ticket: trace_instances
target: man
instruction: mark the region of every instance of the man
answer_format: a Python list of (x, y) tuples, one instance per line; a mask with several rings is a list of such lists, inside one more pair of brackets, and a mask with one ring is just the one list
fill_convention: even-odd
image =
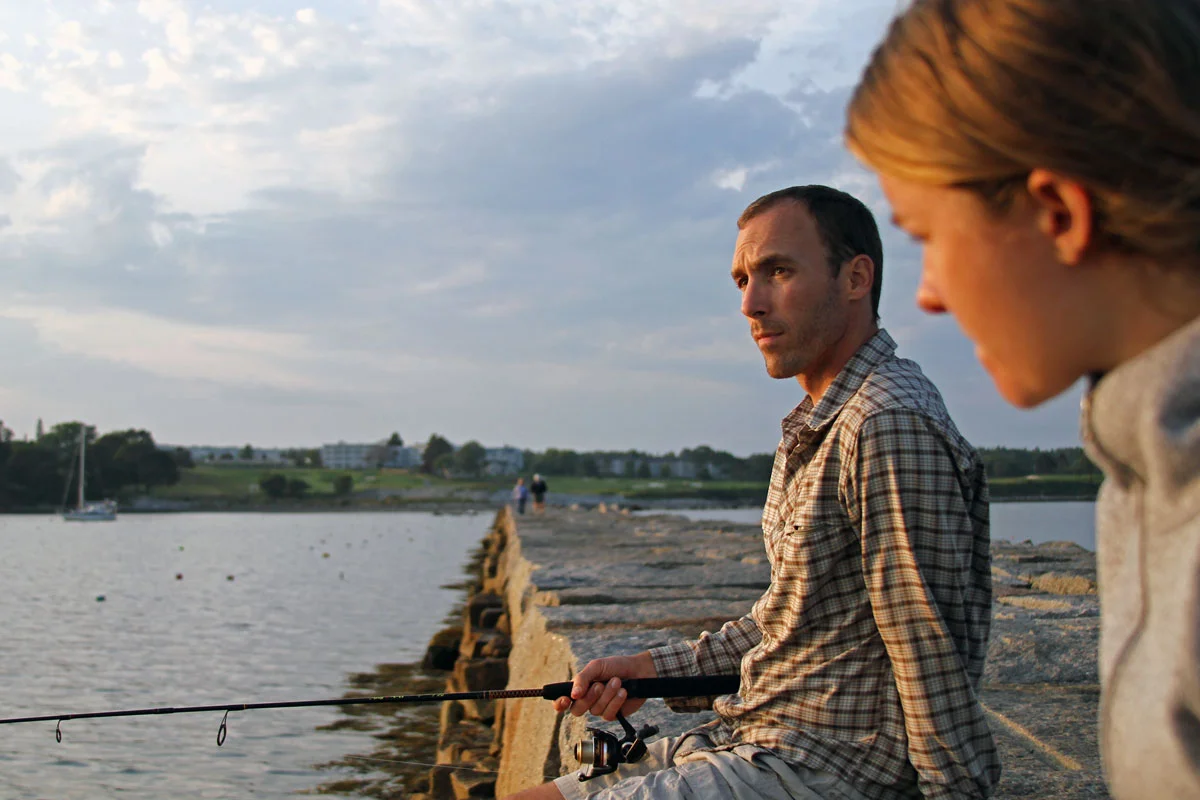
[(533, 499), (533, 511), (536, 513), (544, 513), (545, 509), (545, 497), (548, 490), (548, 485), (544, 479), (538, 474), (534, 474), (530, 489)]
[[(810, 185), (773, 192), (750, 204), (741, 218), (731, 274), (742, 295), (742, 310), (772, 378), (796, 378), (807, 397), (785, 419), (762, 522), (773, 582), (747, 615), (693, 641), (589, 662), (575, 677), (571, 699), (556, 700), (556, 709), (613, 717), (634, 712), (643, 701), (626, 699), (620, 679), (740, 672), (740, 693), (715, 700), (716, 721), (677, 738), (654, 741), (645, 760), (584, 784), (569, 776), (522, 793), (525, 798), (574, 798), (599, 790), (598, 798), (755, 797), (857, 800), (989, 797), (1000, 775), (995, 747), (976, 695), (986, 653), (991, 601), (986, 475), (977, 455), (952, 424), (938, 392), (913, 362), (895, 357), (895, 342), (878, 325), (882, 256), (876, 221), (861, 202), (835, 189)], [(692, 701), (668, 701), (677, 711), (695, 708)]]

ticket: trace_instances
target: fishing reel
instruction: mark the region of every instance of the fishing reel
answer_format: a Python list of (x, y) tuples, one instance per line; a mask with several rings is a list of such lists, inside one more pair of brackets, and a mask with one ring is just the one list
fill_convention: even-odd
[(596, 777), (614, 772), (620, 763), (636, 763), (644, 757), (647, 751), (644, 739), (658, 732), (657, 727), (649, 725), (642, 726), (640, 730), (635, 730), (619, 711), (616, 716), (625, 734), (620, 739), (614, 734), (598, 728), (586, 728), (590, 737), (574, 744), (574, 756), (586, 768), (579, 774), (579, 781), (584, 782)]

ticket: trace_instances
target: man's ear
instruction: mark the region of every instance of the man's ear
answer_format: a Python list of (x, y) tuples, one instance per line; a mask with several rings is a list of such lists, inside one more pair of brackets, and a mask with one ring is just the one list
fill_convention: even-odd
[(1027, 180), (1027, 188), (1033, 203), (1033, 210), (1039, 231), (1050, 240), (1061, 263), (1072, 266), (1078, 265), (1094, 241), (1095, 234), (1093, 222), (1094, 204), (1091, 195), (1078, 181), (1049, 170), (1038, 168), (1031, 171)]
[(870, 297), (875, 278), (875, 265), (872, 259), (864, 254), (859, 254), (844, 264), (842, 268), (842, 279), (846, 282), (849, 300), (858, 300)]

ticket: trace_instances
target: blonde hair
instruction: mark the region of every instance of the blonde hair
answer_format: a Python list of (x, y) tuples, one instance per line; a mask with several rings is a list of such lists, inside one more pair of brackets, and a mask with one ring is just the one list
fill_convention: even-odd
[(1025, 178), (1034, 167), (1052, 169), (1077, 180), (1089, 190), (1096, 208), (1096, 230), (1109, 245), (1158, 258), (1200, 254), (1200, 0), (917, 0), (892, 23), (884, 41), (876, 48), (847, 110), (846, 142), (852, 151), (874, 170), (912, 182), (971, 187), (999, 210), (1024, 189)]

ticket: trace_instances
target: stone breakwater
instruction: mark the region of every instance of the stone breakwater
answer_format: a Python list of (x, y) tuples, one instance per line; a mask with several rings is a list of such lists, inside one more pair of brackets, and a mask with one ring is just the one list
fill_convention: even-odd
[[(659, 644), (696, 636), (746, 612), (770, 580), (758, 526), (688, 520), (668, 515), (636, 517), (601, 506), (595, 510), (551, 510), (544, 515), (515, 518), (501, 510), (485, 542), (480, 571), (461, 626), (443, 632), (430, 644), (426, 667), (450, 670), (446, 692), (535, 687), (569, 679), (587, 660), (604, 655), (636, 652)], [(991, 642), (982, 697), (1005, 764), (998, 798), (1035, 797), (1065, 799), (1107, 797), (1100, 773), (1096, 736), (1098, 611), (1093, 554), (1075, 545), (995, 542), (992, 549), (996, 599)], [(423, 796), (439, 800), (500, 796), (579, 769), (571, 752), (593, 720), (557, 715), (545, 699), (458, 701), (443, 704), (436, 761)], [(658, 726), (661, 735), (675, 735), (711, 718), (709, 714), (674, 714), (659, 700), (650, 700), (630, 721)]]

